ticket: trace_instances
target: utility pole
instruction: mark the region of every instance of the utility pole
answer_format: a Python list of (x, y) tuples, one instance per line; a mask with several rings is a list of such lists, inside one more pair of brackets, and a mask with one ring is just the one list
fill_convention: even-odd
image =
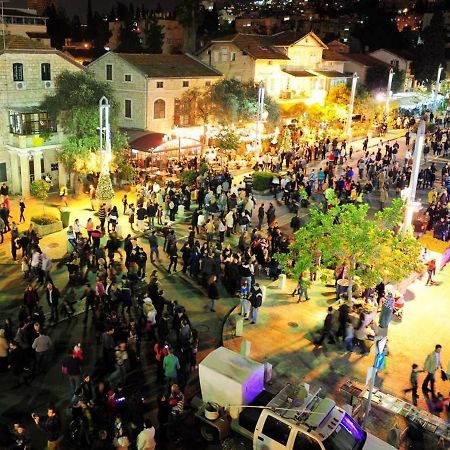
[(388, 122), (389, 116), (389, 111), (391, 92), (393, 76), (395, 75), (394, 71), (392, 67), (389, 72), (388, 82), (387, 87), (386, 97), (385, 110), (386, 122)]
[(418, 177), (421, 161), (422, 153), (424, 145), (426, 130), (426, 123), (422, 118), (419, 123), (415, 143), (415, 147), (413, 157), (413, 164), (408, 191), (408, 196), (406, 202), (406, 209), (402, 229), (402, 234), (405, 238), (408, 227), (411, 223), (413, 215), (416, 205), (415, 201)]
[(440, 88), (440, 83), (441, 75), (443, 70), (443, 66), (440, 64), (438, 68), (438, 70), (435, 88), (433, 96), (433, 105), (432, 110), (434, 115), (436, 114), (437, 106), (437, 100)]
[(387, 337), (383, 337), (376, 342), (376, 352), (373, 367), (370, 368), (371, 372), (370, 384), (368, 392), (368, 396), (365, 411), (363, 424), (363, 428), (366, 428), (371, 407), (371, 401), (375, 384), (376, 375), (378, 371), (383, 365), (385, 357), (385, 349), (387, 341)]
[(265, 90), (264, 83), (262, 80), (259, 85), (258, 94), (257, 114), (256, 125), (255, 146), (255, 150), (261, 150), (261, 144), (260, 129), (263, 118), (264, 112), (264, 104)]
[(352, 121), (354, 105), (355, 96), (358, 77), (356, 72), (353, 74), (352, 81), (351, 93), (350, 98), (349, 107), (347, 123), (346, 131), (347, 141), (350, 145), (352, 138)]
[(99, 108), (100, 126), (99, 130), (100, 136), (100, 143), (101, 165), (101, 171), (106, 174), (109, 174), (109, 165), (111, 161), (112, 157), (112, 153), (111, 136), (109, 115), (110, 113), (110, 105), (108, 100), (104, 95), (99, 102)]

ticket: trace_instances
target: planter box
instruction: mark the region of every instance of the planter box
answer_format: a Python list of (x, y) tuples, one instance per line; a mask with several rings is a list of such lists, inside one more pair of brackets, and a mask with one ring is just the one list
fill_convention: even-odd
[(274, 195), (272, 194), (270, 189), (265, 189), (267, 190), (260, 191), (253, 189), (253, 193), (259, 195), (263, 196)]
[(46, 225), (40, 225), (32, 221), (34, 229), (40, 236), (43, 236), (51, 234), (62, 230), (63, 226), (62, 221), (59, 221), (54, 223)]

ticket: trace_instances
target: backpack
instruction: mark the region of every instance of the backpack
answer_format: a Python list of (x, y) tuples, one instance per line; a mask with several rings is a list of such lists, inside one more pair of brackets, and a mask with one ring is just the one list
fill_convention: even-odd
[(252, 296), (251, 301), (252, 306), (256, 308), (260, 307), (262, 304), (262, 293), (261, 289), (256, 289), (258, 290), (253, 291), (251, 295)]

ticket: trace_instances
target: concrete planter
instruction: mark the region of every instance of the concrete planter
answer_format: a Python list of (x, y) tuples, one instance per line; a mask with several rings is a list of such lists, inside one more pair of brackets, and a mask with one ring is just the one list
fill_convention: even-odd
[(263, 196), (267, 196), (272, 194), (270, 189), (267, 189), (262, 191), (254, 190), (253, 188), (253, 193), (259, 195)]
[(43, 236), (51, 234), (62, 230), (63, 226), (62, 221), (58, 221), (56, 222), (51, 224), (43, 225), (38, 224), (34, 222), (32, 222), (34, 230), (41, 236)]

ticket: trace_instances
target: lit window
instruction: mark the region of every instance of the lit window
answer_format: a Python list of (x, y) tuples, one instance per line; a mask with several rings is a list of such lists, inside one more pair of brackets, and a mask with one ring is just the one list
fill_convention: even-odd
[(161, 99), (159, 99), (154, 102), (154, 119), (164, 119), (165, 117), (165, 101)]

